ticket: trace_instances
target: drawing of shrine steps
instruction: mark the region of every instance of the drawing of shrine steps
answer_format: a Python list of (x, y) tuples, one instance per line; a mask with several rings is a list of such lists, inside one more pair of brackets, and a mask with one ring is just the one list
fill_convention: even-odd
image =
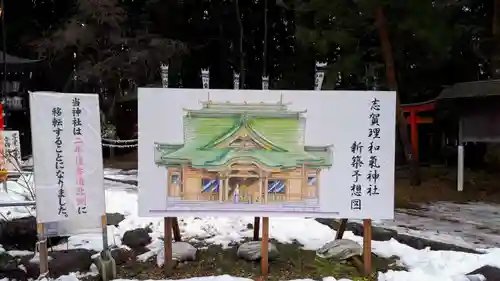
[(247, 211), (252, 212), (258, 211), (267, 212), (292, 212), (315, 213), (320, 211), (319, 204), (319, 200), (316, 198), (308, 198), (303, 201), (297, 202), (281, 202), (261, 204), (257, 203), (252, 204), (244, 202), (235, 203), (203, 200), (186, 200), (179, 197), (169, 197), (167, 200), (168, 211), (184, 211), (203, 210), (226, 211), (243, 212)]

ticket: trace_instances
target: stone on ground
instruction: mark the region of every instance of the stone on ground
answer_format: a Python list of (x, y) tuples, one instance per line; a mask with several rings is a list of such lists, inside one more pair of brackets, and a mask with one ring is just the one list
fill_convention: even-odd
[[(28, 217), (18, 218), (6, 221), (0, 221), (0, 244), (7, 250), (28, 250), (33, 251), (38, 240), (37, 235), (37, 226), (36, 219), (33, 215)], [(49, 247), (52, 245), (56, 245), (67, 238), (65, 237), (50, 237), (47, 242)]]
[(6, 253), (2, 253), (0, 256), (0, 278), (6, 278), (10, 280), (27, 280), (28, 278), (25, 268), (24, 268), (19, 264), (19, 260), (16, 258)]
[(117, 213), (108, 213), (106, 214), (107, 220), (107, 225), (112, 225), (117, 227), (121, 221), (122, 221), (126, 218), (125, 217), (123, 214)]
[(346, 260), (355, 256), (361, 256), (363, 251), (362, 246), (355, 242), (351, 240), (345, 239), (337, 239), (326, 244), (321, 248), (316, 251), (316, 255), (322, 258), (329, 259), (342, 260)]
[[(246, 260), (253, 261), (259, 260), (261, 257), (261, 241), (250, 241), (244, 243), (240, 245), (237, 251), (237, 256)], [(268, 245), (268, 259), (273, 259), (277, 257), (278, 255), (278, 251), (275, 245), (274, 244), (269, 242)]]
[(495, 267), (487, 265), (475, 270), (470, 273), (466, 275), (469, 281), (500, 281), (500, 268)]
[[(176, 261), (177, 262), (192, 261), (196, 260), (197, 253), (197, 249), (193, 246), (190, 244), (186, 242), (173, 242), (172, 245), (172, 259)], [(163, 266), (163, 265), (165, 261), (164, 252), (164, 247), (162, 246), (157, 256), (157, 264), (159, 267)]]
[[(95, 254), (95, 251), (84, 249), (74, 249), (70, 250), (49, 252), (49, 273), (50, 277), (56, 278), (62, 275), (66, 275), (72, 272), (88, 272), (92, 263), (92, 255)], [(28, 278), (38, 278), (40, 268), (39, 262), (33, 262), (33, 255), (25, 256), (17, 259), (19, 268), (24, 268)]]
[(123, 244), (129, 247), (134, 250), (140, 250), (151, 243), (151, 238), (147, 229), (143, 228), (136, 228), (138, 229), (130, 230), (125, 232), (122, 238), (122, 244)]

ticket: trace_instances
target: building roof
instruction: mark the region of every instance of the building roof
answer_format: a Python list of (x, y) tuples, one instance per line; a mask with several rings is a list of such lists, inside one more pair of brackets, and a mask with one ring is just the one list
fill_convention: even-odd
[(476, 81), (459, 83), (444, 89), (437, 98), (438, 100), (449, 99), (466, 98), (483, 97), (500, 96), (500, 80), (484, 80), (480, 81)]
[[(194, 114), (189, 109), (184, 119), (184, 145), (158, 144), (157, 151), (161, 155), (156, 164), (169, 166), (184, 163), (188, 164), (195, 168), (214, 168), (228, 165), (236, 159), (249, 159), (271, 168), (293, 168), (299, 165), (306, 165), (314, 167), (327, 167), (331, 165), (331, 147), (327, 146), (312, 147), (304, 145), (304, 119), (298, 116), (299, 112), (289, 112), (283, 104), (275, 106), (274, 113), (269, 104), (240, 104), (236, 105), (228, 103), (227, 104), (205, 105), (199, 112), (206, 110), (202, 115)], [(253, 146), (243, 149), (232, 146), (233, 141), (246, 141)], [(295, 118), (289, 118), (288, 114), (295, 114)], [(214, 115), (204, 115), (208, 112)], [(272, 117), (269, 113), (273, 113)]]
[(228, 102), (214, 102), (209, 100), (201, 102), (203, 108), (194, 110), (192, 109), (184, 109), (187, 115), (194, 117), (235, 117), (243, 115), (247, 116), (249, 118), (264, 118), (268, 117), (283, 118), (299, 118), (307, 111), (294, 111), (288, 110), (288, 105), (281, 100), (276, 103), (266, 103), (262, 102), (258, 103), (250, 103), (246, 102), (240, 103)]
[[(34, 60), (23, 58), (18, 57), (11, 55), (10, 56), (7, 52), (5, 55), (6, 57), (5, 62), (6, 60), (7, 64), (20, 64), (35, 63), (41, 61), (39, 60)], [(0, 52), (0, 63), (1, 65), (4, 61), (3, 58), (3, 54), (4, 54), (1, 50)]]

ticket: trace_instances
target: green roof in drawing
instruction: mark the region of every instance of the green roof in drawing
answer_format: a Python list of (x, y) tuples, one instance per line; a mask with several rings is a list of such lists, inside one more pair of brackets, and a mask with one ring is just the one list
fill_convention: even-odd
[(304, 111), (290, 111), (282, 101), (275, 103), (234, 103), (226, 102), (219, 103), (208, 101), (202, 103), (202, 108), (197, 110), (185, 109), (184, 124), (184, 144), (172, 144), (156, 143), (156, 165), (169, 166), (176, 166), (180, 164), (186, 164), (194, 168), (217, 168), (226, 166), (239, 159), (247, 159), (271, 168), (293, 168), (303, 165), (320, 168), (326, 168), (331, 166), (332, 156), (331, 146), (304, 146), (305, 120)]

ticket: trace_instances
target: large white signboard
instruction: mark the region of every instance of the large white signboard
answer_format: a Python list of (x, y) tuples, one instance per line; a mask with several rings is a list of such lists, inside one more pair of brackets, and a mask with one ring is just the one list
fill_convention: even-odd
[(20, 168), (21, 158), (21, 151), (19, 131), (6, 130), (1, 132), (3, 140), (3, 147), (2, 154), (5, 169), (10, 172), (18, 172), (22, 169)]
[(101, 217), (105, 212), (105, 202), (103, 182), (103, 170), (99, 106), (98, 96), (94, 94), (76, 94), (45, 92), (30, 93), (30, 104), (36, 198), (37, 218), (38, 223), (45, 223), (45, 229), (48, 235), (54, 234), (76, 234), (99, 228)]
[(140, 88), (138, 110), (139, 117), (139, 214), (145, 216), (220, 215), (333, 217), (359, 219), (393, 219), (394, 209), (395, 111), (396, 99), (395, 92), (358, 91), (272, 91)]

